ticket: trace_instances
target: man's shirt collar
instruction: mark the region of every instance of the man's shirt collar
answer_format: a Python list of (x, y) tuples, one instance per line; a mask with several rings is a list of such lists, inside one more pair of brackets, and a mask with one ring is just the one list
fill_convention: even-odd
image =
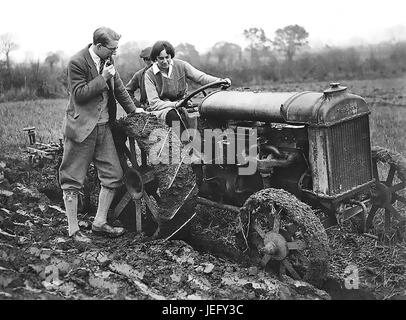
[(99, 73), (100, 63), (100, 57), (94, 52), (92, 48), (94, 47), (92, 46), (89, 47), (89, 52), (91, 57), (95, 64), (97, 70)]

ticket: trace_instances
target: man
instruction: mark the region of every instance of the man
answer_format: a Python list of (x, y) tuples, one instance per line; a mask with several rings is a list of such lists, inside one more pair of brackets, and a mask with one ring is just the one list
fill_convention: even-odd
[[(146, 71), (152, 64), (150, 56), (151, 51), (151, 47), (147, 47), (142, 50), (140, 54), (140, 58), (144, 61), (145, 67), (136, 72), (126, 86), (126, 89), (135, 103), (136, 107), (140, 107), (146, 109), (148, 102), (146, 93), (145, 89), (145, 85), (144, 76)], [(140, 100), (134, 97), (134, 93), (138, 88), (140, 91)]]
[(69, 236), (76, 241), (90, 242), (89, 238), (79, 230), (77, 216), (78, 194), (82, 188), (89, 165), (92, 160), (96, 167), (101, 185), (96, 216), (92, 225), (92, 233), (99, 235), (116, 237), (125, 233), (123, 228), (113, 227), (107, 224), (107, 213), (115, 194), (116, 188), (121, 187), (123, 173), (115, 147), (110, 127), (110, 123), (116, 119), (116, 99), (127, 113), (142, 112), (142, 109), (137, 109), (126, 90), (114, 66), (112, 58), (118, 47), (118, 43), (121, 36), (111, 29), (106, 27), (96, 29), (93, 35), (93, 42), (72, 57), (68, 64), (68, 84), (70, 97), (64, 121), (64, 152), (59, 175), (67, 215)]

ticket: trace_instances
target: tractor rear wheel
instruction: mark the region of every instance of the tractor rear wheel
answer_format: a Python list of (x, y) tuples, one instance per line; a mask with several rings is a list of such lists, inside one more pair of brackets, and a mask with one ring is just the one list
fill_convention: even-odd
[(275, 269), (281, 276), (285, 273), (298, 280), (304, 280), (316, 286), (320, 287), (327, 276), (328, 266), (328, 254), (329, 250), (327, 234), (319, 219), (315, 215), (310, 207), (285, 190), (270, 188), (259, 191), (249, 197), (241, 209), (241, 216), (244, 237), (246, 241), (248, 253), (252, 262), (261, 266), (266, 269)]
[[(406, 205), (406, 159), (401, 155), (395, 152), (379, 147), (372, 147), (372, 153), (373, 173), (376, 183), (372, 191), (372, 205), (368, 213), (366, 224), (366, 228), (370, 229), (379, 225), (384, 225), (384, 231), (386, 235), (390, 234), (393, 218), (398, 220), (405, 219)], [(374, 230), (378, 232), (379, 230)]]

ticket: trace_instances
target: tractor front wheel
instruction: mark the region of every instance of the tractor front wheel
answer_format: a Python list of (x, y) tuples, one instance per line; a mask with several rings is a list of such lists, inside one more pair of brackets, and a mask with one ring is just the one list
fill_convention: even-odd
[(389, 235), (390, 233), (393, 218), (401, 220), (406, 218), (402, 213), (406, 212), (406, 159), (401, 155), (395, 152), (379, 147), (372, 147), (372, 156), (373, 172), (376, 182), (372, 192), (372, 204), (367, 217), (366, 225), (367, 229), (376, 228), (380, 225), (383, 225), (385, 234)]

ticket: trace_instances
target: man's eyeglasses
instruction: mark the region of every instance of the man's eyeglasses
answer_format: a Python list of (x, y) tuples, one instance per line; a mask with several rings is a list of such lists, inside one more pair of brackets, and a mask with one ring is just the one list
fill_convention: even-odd
[(104, 45), (101, 45), (106, 48), (112, 52), (117, 51), (118, 47), (116, 47), (112, 48)]
[(142, 57), (142, 59), (146, 62), (148, 62), (152, 60), (148, 57)]

